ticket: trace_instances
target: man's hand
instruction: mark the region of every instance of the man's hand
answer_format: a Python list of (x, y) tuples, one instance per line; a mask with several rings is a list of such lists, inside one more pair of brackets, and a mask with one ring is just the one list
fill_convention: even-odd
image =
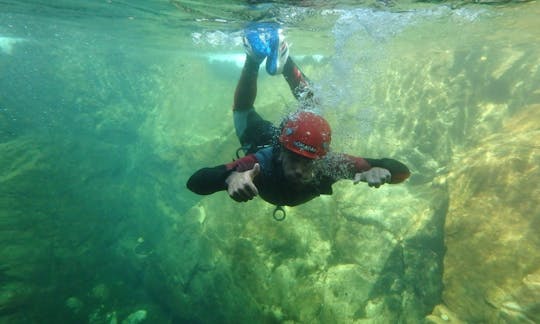
[(391, 173), (387, 169), (378, 167), (374, 167), (369, 170), (361, 173), (356, 173), (353, 180), (353, 183), (356, 184), (359, 182), (367, 182), (370, 187), (379, 188), (382, 184), (390, 182), (391, 178)]
[(258, 190), (254, 184), (253, 180), (260, 172), (260, 167), (258, 163), (256, 163), (251, 170), (249, 170), (242, 172), (238, 172), (234, 171), (227, 177), (226, 182), (228, 186), (227, 190), (230, 197), (236, 201), (240, 202), (244, 202), (252, 199), (258, 195)]

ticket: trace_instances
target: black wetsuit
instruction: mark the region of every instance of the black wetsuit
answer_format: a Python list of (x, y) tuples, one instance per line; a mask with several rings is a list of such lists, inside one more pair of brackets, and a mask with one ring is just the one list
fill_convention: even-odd
[(300, 188), (291, 183), (285, 178), (279, 155), (280, 146), (276, 145), (260, 149), (255, 154), (250, 154), (231, 163), (217, 166), (212, 168), (203, 168), (194, 173), (187, 182), (187, 187), (196, 194), (206, 195), (227, 189), (226, 179), (234, 171), (242, 172), (252, 169), (255, 163), (259, 163), (261, 172), (254, 180), (260, 196), (267, 202), (280, 206), (295, 206), (306, 202), (322, 194), (327, 195), (332, 194), (332, 184), (341, 179), (353, 179), (356, 173), (366, 171), (375, 166), (384, 168), (389, 170), (391, 174), (391, 183), (398, 183), (404, 181), (410, 174), (408, 169), (404, 164), (392, 159), (366, 159), (343, 154), (329, 154), (316, 162), (315, 181)]

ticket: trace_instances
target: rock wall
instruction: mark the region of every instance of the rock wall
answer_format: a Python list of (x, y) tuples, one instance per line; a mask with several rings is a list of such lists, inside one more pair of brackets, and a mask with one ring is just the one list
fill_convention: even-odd
[(540, 161), (540, 133), (537, 123), (540, 117), (538, 105), (531, 105), (523, 108), (515, 115), (505, 120), (501, 129), (482, 139), (477, 147), (472, 148), (456, 157), (454, 167), (448, 178), (451, 199), (445, 231), (448, 251), (445, 259), (444, 292), (443, 301), (462, 318), (468, 321), (506, 322), (510, 323), (535, 322), (540, 321), (540, 282), (538, 276), (540, 269), (538, 250), (540, 244), (537, 229), (540, 224), (540, 188), (537, 184), (540, 179), (538, 165)]

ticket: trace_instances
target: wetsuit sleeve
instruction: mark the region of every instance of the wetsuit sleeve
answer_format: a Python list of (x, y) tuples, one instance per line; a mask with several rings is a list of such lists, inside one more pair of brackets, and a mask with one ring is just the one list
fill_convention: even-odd
[(396, 160), (387, 158), (377, 159), (365, 158), (357, 157), (345, 154), (334, 154), (328, 158), (327, 169), (327, 174), (337, 181), (340, 179), (353, 179), (356, 173), (360, 173), (368, 170), (374, 167), (379, 167), (387, 169), (391, 174), (391, 179), (390, 183), (394, 184), (402, 182), (410, 176), (410, 172), (406, 165)]
[(406, 180), (410, 175), (410, 171), (406, 165), (396, 160), (388, 158), (376, 159), (371, 159), (365, 158), (364, 160), (368, 162), (371, 167), (379, 167), (384, 168), (390, 171), (391, 175), (391, 179), (390, 183), (393, 184), (400, 183)]
[(258, 163), (257, 158), (253, 155), (249, 155), (227, 164), (214, 167), (204, 168), (198, 170), (189, 178), (186, 185), (188, 189), (197, 194), (202, 195), (207, 195), (212, 194), (218, 191), (226, 190), (227, 188), (225, 181), (230, 174), (234, 171), (241, 172), (252, 169), (256, 162)]

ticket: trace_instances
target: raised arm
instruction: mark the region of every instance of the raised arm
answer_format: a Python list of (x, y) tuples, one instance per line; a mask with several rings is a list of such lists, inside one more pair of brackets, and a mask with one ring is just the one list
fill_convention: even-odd
[(283, 75), (296, 99), (300, 101), (305, 101), (313, 99), (313, 91), (310, 82), (307, 78), (290, 57), (288, 57), (283, 69)]

